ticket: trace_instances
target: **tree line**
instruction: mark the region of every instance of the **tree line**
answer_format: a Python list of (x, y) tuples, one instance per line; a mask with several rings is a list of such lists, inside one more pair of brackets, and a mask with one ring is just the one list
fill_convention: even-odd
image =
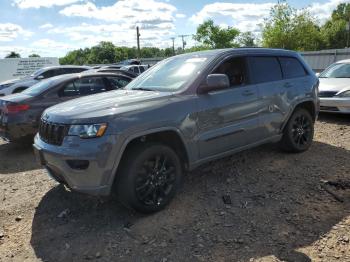
[[(88, 64), (104, 64), (115, 63), (127, 59), (140, 58), (169, 57), (181, 53), (220, 48), (241, 47), (252, 47), (259, 46), (273, 48), (281, 48), (299, 51), (311, 51), (325, 49), (344, 48), (349, 46), (349, 31), (348, 24), (350, 20), (350, 3), (340, 3), (332, 12), (331, 16), (326, 22), (322, 24), (314, 16), (309, 13), (307, 9), (298, 10), (292, 7), (285, 1), (281, 1), (271, 8), (269, 17), (264, 22), (261, 26), (261, 34), (257, 35), (252, 32), (242, 32), (238, 29), (233, 27), (223, 28), (215, 24), (213, 20), (208, 20), (197, 27), (196, 34), (192, 37), (198, 44), (186, 50), (169, 48), (143, 47), (139, 53), (136, 47), (119, 47), (110, 42), (103, 42), (90, 48), (80, 49), (68, 52), (64, 57), (60, 58), (60, 64), (75, 64), (79, 65)], [(13, 52), (9, 55), (20, 55)], [(38, 56), (34, 54), (31, 56)]]

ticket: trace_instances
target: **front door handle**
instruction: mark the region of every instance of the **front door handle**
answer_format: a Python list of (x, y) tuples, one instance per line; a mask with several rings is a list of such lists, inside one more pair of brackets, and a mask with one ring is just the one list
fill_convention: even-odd
[(254, 95), (254, 92), (249, 90), (245, 90), (245, 92), (244, 90), (242, 94), (245, 96), (249, 96)]

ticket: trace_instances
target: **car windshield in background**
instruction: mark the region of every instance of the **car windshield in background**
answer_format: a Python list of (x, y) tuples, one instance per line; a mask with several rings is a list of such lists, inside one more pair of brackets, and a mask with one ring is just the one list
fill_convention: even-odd
[(45, 80), (38, 83), (28, 88), (21, 93), (26, 94), (31, 96), (35, 96), (40, 94), (49, 89), (56, 80), (56, 78), (50, 78), (52, 79)]
[(171, 58), (157, 64), (140, 76), (130, 83), (126, 88), (135, 90), (136, 89), (144, 90), (157, 91), (172, 92), (180, 90), (184, 85), (186, 83), (193, 79), (200, 73), (203, 68), (208, 62), (210, 56), (190, 56), (182, 56)]
[(338, 63), (334, 64), (328, 68), (322, 73), (321, 73), (319, 77), (322, 78), (350, 78), (350, 64), (342, 63)]
[(39, 75), (45, 71), (47, 69), (40, 69), (36, 71), (29, 76), (34, 77), (35, 77)]

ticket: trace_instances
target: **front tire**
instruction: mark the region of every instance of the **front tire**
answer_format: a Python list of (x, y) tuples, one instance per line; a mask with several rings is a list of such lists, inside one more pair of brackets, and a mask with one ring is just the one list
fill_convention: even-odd
[(314, 122), (310, 113), (306, 110), (302, 108), (297, 108), (294, 112), (290, 118), (284, 130), (282, 139), (281, 144), (282, 149), (289, 152), (299, 153), (308, 150), (312, 143), (314, 134)]
[(163, 144), (149, 144), (145, 143), (129, 149), (122, 161), (123, 161), (118, 177), (117, 186), (119, 200), (125, 205), (141, 213), (149, 213), (156, 212), (162, 209), (172, 200), (175, 195), (177, 190), (181, 183), (183, 172), (181, 162), (179, 157), (173, 149)]

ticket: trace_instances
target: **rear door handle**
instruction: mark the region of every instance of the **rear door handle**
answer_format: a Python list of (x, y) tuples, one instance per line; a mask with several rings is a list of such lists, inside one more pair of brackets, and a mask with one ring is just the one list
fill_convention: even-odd
[(249, 96), (254, 95), (254, 92), (253, 92), (249, 90), (245, 90), (245, 92), (244, 90), (242, 94), (245, 96)]

